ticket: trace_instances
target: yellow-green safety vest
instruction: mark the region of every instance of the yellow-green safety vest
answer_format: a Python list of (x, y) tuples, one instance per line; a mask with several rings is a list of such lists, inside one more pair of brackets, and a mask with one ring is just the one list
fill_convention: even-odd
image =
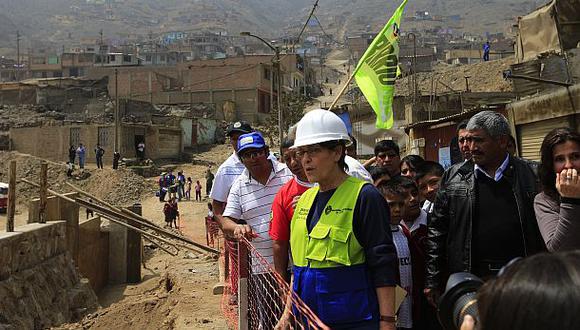
[(307, 217), (319, 190), (318, 186), (309, 189), (300, 197), (291, 222), (290, 244), (294, 265), (300, 267), (325, 268), (351, 266), (365, 263), (365, 257), (364, 250), (353, 233), (353, 214), (359, 193), (366, 182), (350, 176), (338, 187), (328, 202), (319, 220), (310, 233), (308, 233), (307, 222)]

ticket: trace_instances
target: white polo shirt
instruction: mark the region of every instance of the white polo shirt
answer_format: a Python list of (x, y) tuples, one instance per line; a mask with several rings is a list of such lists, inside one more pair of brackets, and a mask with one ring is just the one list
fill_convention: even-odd
[(235, 152), (218, 168), (216, 173), (210, 194), (210, 198), (217, 201), (222, 202), (227, 202), (228, 194), (233, 183), (242, 173), (245, 169), (245, 167), (238, 157)]
[(397, 327), (404, 328), (413, 328), (412, 315), (412, 282), (413, 284), (412, 275), (412, 262), (410, 250), (407, 237), (405, 235), (400, 225), (391, 225), (391, 229), (393, 242), (395, 246), (399, 263), (399, 268), (400, 286), (407, 291), (407, 295), (400, 306), (397, 315)]
[[(268, 233), (269, 229), (271, 210), (272, 204), (275, 196), (281, 187), (286, 183), (292, 179), (293, 175), (286, 165), (271, 159), (273, 165), (273, 169), (267, 182), (263, 185), (251, 177), (248, 170), (244, 170), (242, 174), (235, 180), (230, 190), (223, 216), (239, 220), (244, 220), (254, 231), (259, 237), (253, 239), (252, 244), (256, 249), (269, 263), (273, 264), (273, 253), (272, 241)], [(258, 264), (256, 260), (254, 264)]]

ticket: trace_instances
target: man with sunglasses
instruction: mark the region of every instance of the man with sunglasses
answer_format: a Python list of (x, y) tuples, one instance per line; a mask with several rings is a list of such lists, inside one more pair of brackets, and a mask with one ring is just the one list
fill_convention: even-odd
[[(274, 198), (280, 188), (293, 178), (292, 174), (287, 166), (269, 158), (269, 149), (260, 133), (254, 132), (238, 136), (237, 154), (245, 168), (241, 175), (234, 181), (229, 193), (223, 216), (218, 216), (219, 223), (226, 237), (237, 238), (244, 236), (252, 238), (252, 244), (257, 251), (269, 264), (273, 264), (273, 245), (268, 233), (270, 222), (270, 212)], [(275, 294), (261, 291), (252, 297), (257, 305), (260, 313), (275, 305)], [(275, 324), (277, 315), (260, 314), (259, 325), (265, 329), (271, 329)], [(253, 254), (250, 261), (254, 266), (252, 270), (259, 275), (266, 267), (258, 267), (261, 261)], [(252, 235), (244, 235), (252, 232)]]

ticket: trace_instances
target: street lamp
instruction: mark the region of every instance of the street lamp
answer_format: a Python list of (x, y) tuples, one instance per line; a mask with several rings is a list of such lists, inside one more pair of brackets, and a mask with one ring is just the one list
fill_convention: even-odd
[[(277, 97), (278, 119), (278, 131), (280, 147), (282, 145), (283, 133), (283, 118), (281, 106), (281, 80), (280, 57), (280, 51), (279, 47), (274, 47), (271, 43), (260, 37), (249, 32), (240, 32), (240, 36), (246, 36), (253, 37), (259, 40), (266, 45), (275, 52), (275, 58), (273, 64), (275, 65), (277, 77), (276, 81), (277, 85)], [(273, 91), (271, 89), (271, 94)]]

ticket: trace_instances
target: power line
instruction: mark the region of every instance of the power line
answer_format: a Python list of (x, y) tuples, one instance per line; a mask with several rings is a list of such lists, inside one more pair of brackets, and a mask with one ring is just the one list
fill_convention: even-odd
[(312, 10), (311, 10), (309, 15), (298, 36), (294, 42), (292, 46), (292, 49), (295, 49), (294, 48), (299, 41), (301, 37), (304, 32), (310, 21), (310, 20), (314, 14), (314, 12), (318, 6), (318, 4), (319, 0), (316, 0), (315, 4), (313, 6)]
[(320, 21), (316, 15), (313, 15), (322, 31), (325, 37), (329, 39), (339, 45), (343, 46), (345, 44), (341, 42), (340, 42), (337, 40), (332, 36), (328, 34), (327, 34), (322, 25)]

